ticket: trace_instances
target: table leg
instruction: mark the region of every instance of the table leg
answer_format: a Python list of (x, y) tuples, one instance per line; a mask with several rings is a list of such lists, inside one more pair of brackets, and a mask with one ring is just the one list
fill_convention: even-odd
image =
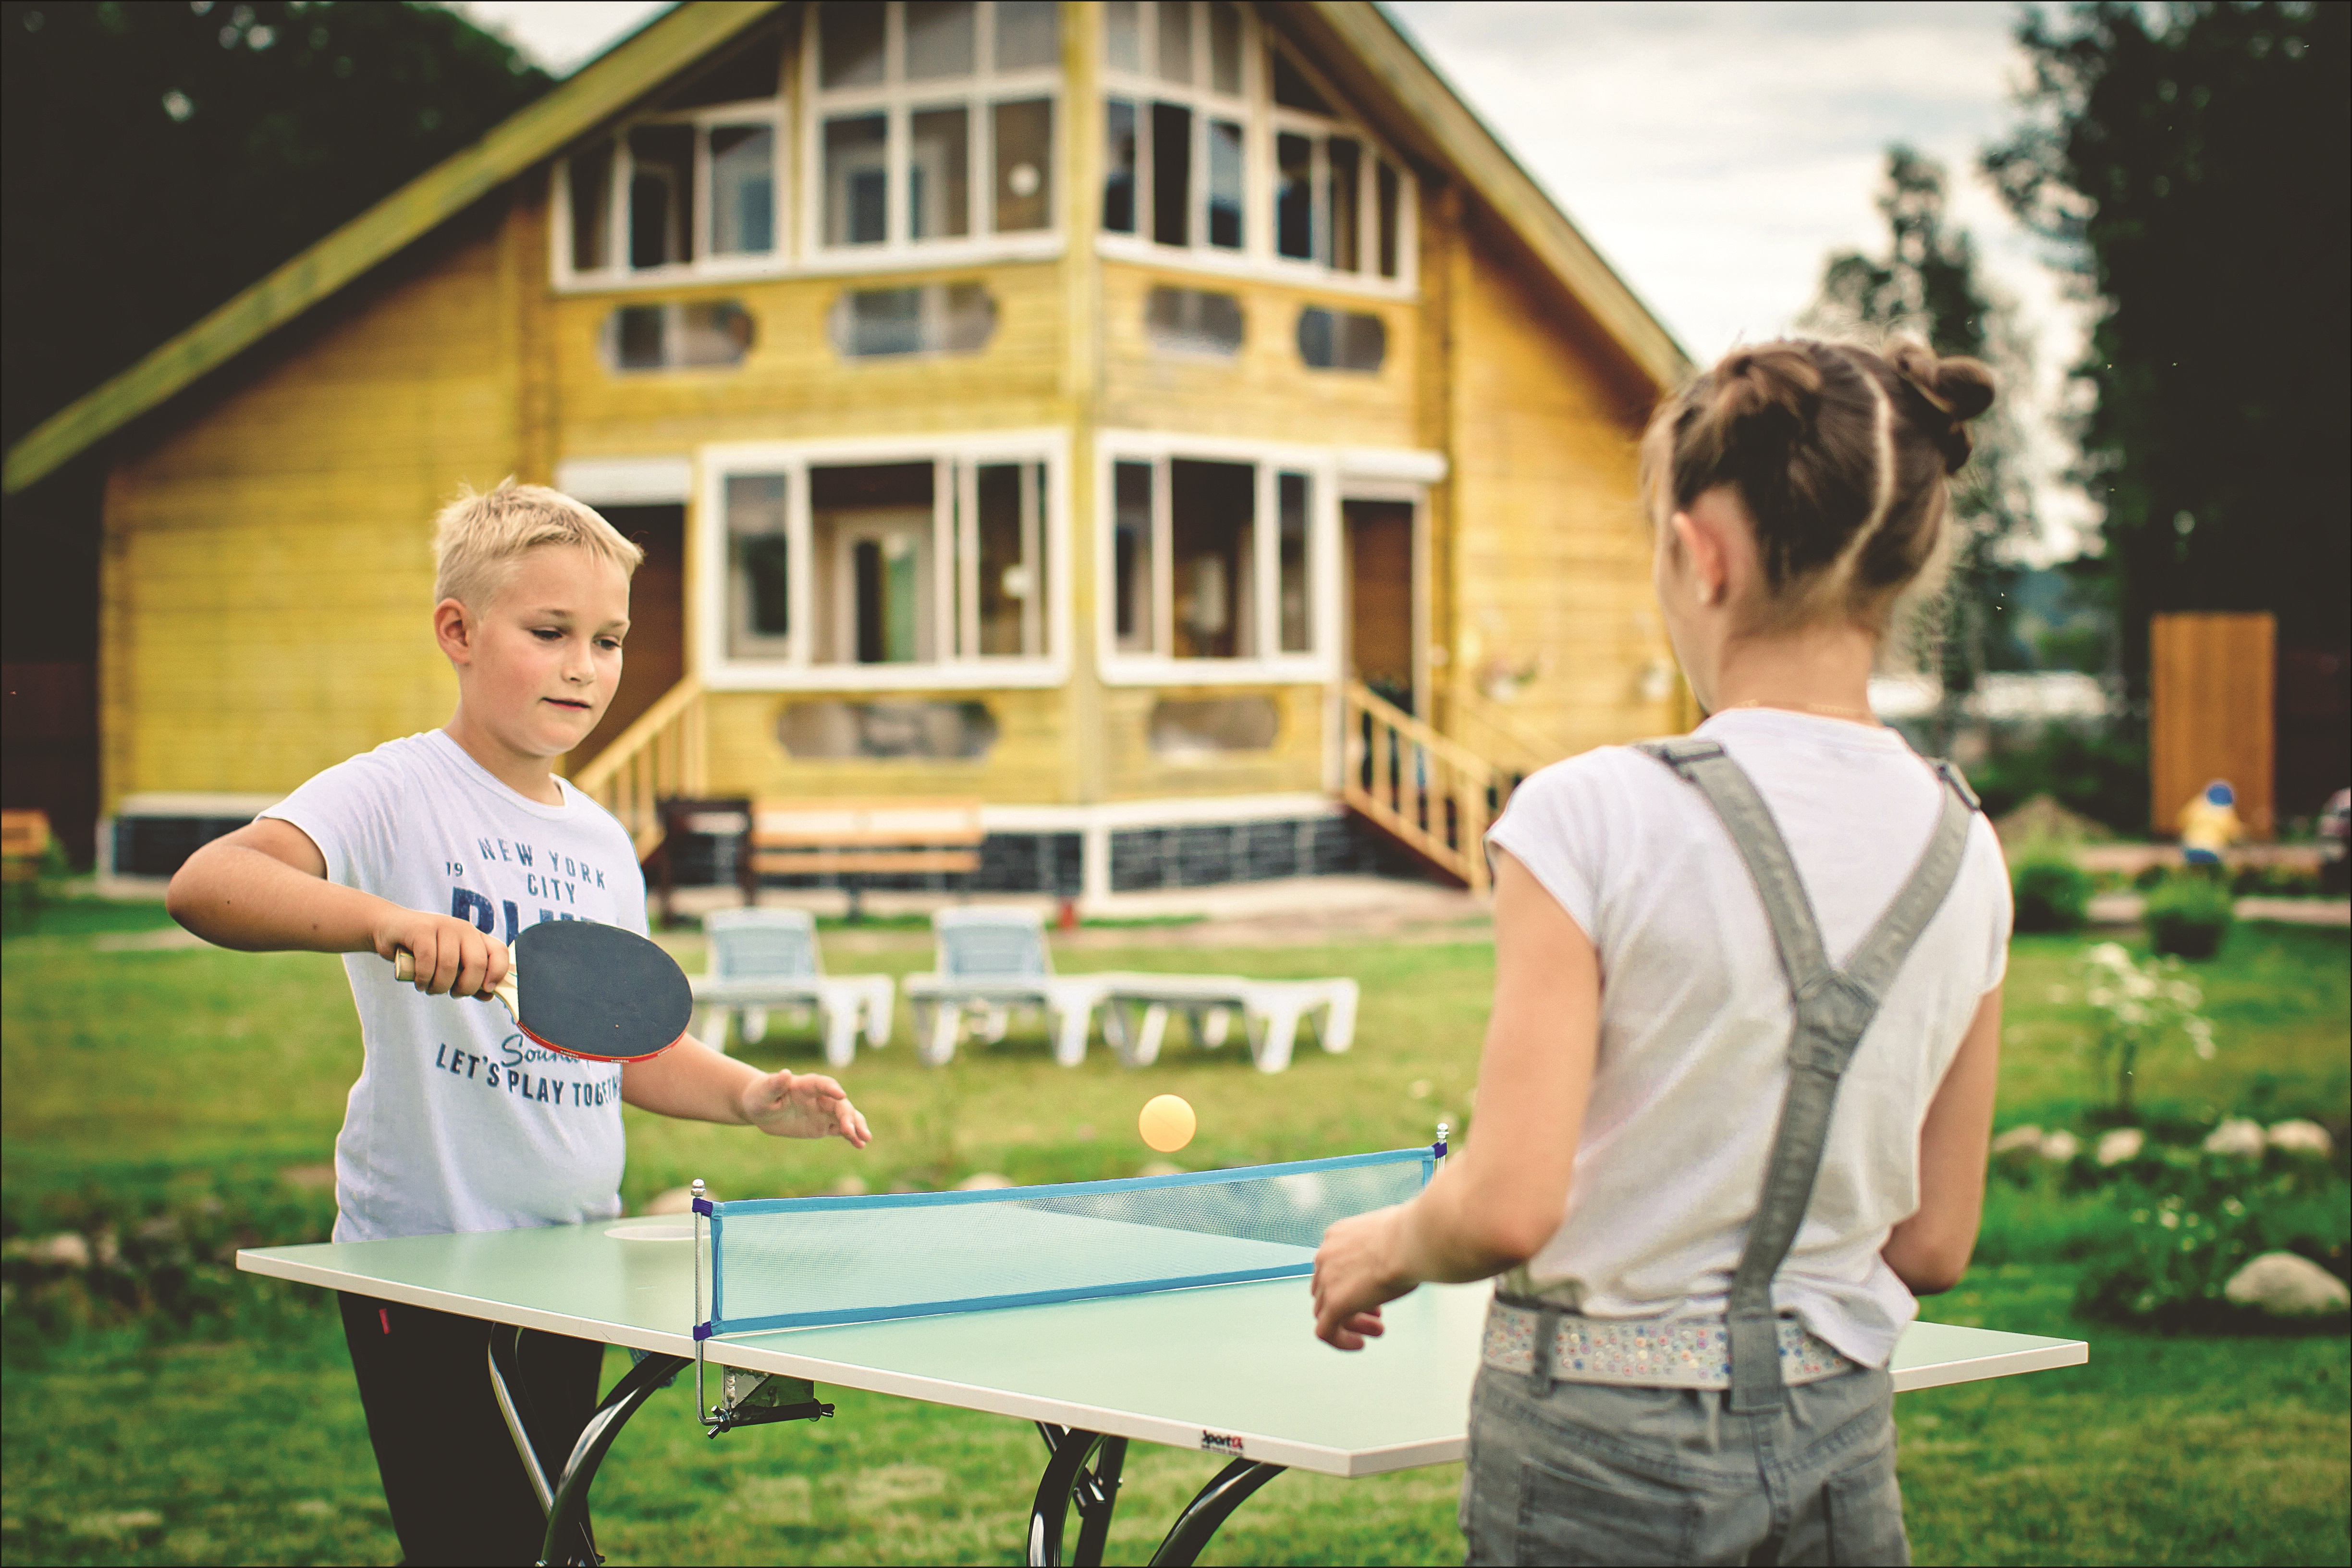
[(530, 1482), (549, 1521), (541, 1563), (595, 1564), (602, 1562), (595, 1550), (588, 1511), (588, 1493), (603, 1458), (625, 1424), (653, 1394), (689, 1363), (685, 1357), (651, 1353), (620, 1380), (590, 1417), (557, 1479), (551, 1485), (529, 1436), (519, 1357), (521, 1329), (499, 1323), (492, 1326), (488, 1358), (492, 1389)]
[(1181, 1514), (1149, 1562), (1156, 1568), (1190, 1568), (1227, 1518), (1248, 1498), (1286, 1468), (1280, 1466), (1238, 1458), (1231, 1462), (1198, 1493)]
[(1037, 1490), (1029, 1526), (1026, 1560), (1032, 1568), (1059, 1568), (1063, 1536), (1068, 1506), (1075, 1501), (1082, 1520), (1074, 1561), (1081, 1568), (1097, 1568), (1101, 1563), (1118, 1486), (1128, 1440), (1037, 1422), (1036, 1426), (1050, 1455)]

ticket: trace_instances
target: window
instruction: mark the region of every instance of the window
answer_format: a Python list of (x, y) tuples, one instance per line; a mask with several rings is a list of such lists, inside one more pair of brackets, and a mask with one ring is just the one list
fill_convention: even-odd
[(993, 335), (998, 313), (992, 297), (980, 282), (845, 291), (828, 313), (828, 332), (835, 348), (845, 357), (891, 356), (927, 353), (972, 353), (982, 350)]
[(612, 136), (575, 150), (557, 166), (557, 282), (603, 285), (640, 279), (664, 279), (772, 269), (781, 256), (778, 151), (782, 143), (781, 37), (769, 33), (680, 83)]
[(887, 5), (837, 3), (818, 6), (809, 50), (814, 124), (811, 139), (811, 230), (826, 251), (893, 253), (989, 236), (1025, 235), (1053, 228), (1054, 102), (1060, 78), (1059, 6), (1047, 0), (892, 0)]
[(1056, 641), (1049, 596), (1055, 574), (1053, 463), (1040, 440), (992, 437), (977, 449), (834, 457), (817, 449), (711, 448), (704, 459), (724, 548), (724, 630), (711, 661), (724, 684), (758, 685), (803, 671), (798, 684), (903, 685), (910, 678), (934, 684), (959, 666), (981, 674), (1047, 660)]
[(1146, 300), (1146, 331), (1154, 348), (1171, 353), (1230, 360), (1239, 352), (1244, 340), (1244, 317), (1240, 301), (1232, 294), (1162, 286), (1152, 289)]
[(1302, 361), (1312, 368), (1378, 373), (1385, 359), (1386, 335), (1384, 320), (1378, 315), (1311, 307), (1301, 310), (1297, 328), (1297, 343)]
[(1245, 36), (1253, 25), (1231, 0), (1195, 5), (1185, 0), (1115, 0), (1105, 10), (1107, 67), (1114, 79), (1106, 100), (1106, 175), (1102, 225), (1108, 233), (1139, 236), (1161, 246), (1244, 251), (1247, 129), (1251, 112), (1244, 69)]
[(658, 370), (702, 366), (725, 366), (740, 363), (756, 337), (751, 317), (734, 300), (697, 303), (620, 307), (608, 315), (600, 343), (607, 366), (617, 371)]
[(1106, 95), (1102, 224), (1106, 251), (1158, 258), (1175, 248), (1209, 266), (1308, 267), (1387, 292), (1411, 285), (1412, 181), (1290, 54), (1260, 27), (1250, 9), (1220, 0), (1115, 0), (1104, 7)]
[(1107, 437), (1110, 460), (1106, 632), (1112, 658), (1179, 662), (1191, 668), (1223, 662), (1238, 667), (1318, 660), (1328, 640), (1320, 605), (1328, 526), (1318, 510), (1332, 481), (1320, 463), (1171, 449), (1150, 455), (1130, 449), (1152, 438)]

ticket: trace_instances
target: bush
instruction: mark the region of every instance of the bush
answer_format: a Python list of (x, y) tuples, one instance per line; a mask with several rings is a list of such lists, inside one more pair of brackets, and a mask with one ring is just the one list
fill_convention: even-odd
[(2143, 910), (2152, 950), (2158, 954), (2172, 954), (2193, 961), (2211, 959), (2220, 950), (2234, 921), (2231, 892), (2223, 883), (2200, 875), (2179, 875), (2168, 878), (2147, 895)]
[(2344, 1177), (2320, 1161), (2167, 1151), (2160, 1158), (2136, 1163), (2129, 1175), (2111, 1188), (2110, 1205), (2096, 1226), (2077, 1293), (2077, 1306), (2086, 1316), (2174, 1330), (2199, 1331), (2316, 1326), (2340, 1332), (2340, 1318), (2313, 1325), (2280, 1324), (2228, 1301), (2221, 1293), (2229, 1279), (2252, 1258), (2273, 1250), (2296, 1252), (2343, 1278), (2352, 1235), (2351, 1191)]
[(1989, 753), (1966, 770), (1990, 816), (2001, 817), (2037, 795), (2048, 795), (2070, 811), (2094, 820), (2126, 837), (2140, 837), (2147, 830), (2148, 795), (2147, 752), (2145, 740), (2120, 724), (2085, 727), (2053, 721), (2028, 734), (1996, 733)]
[(2063, 847), (2044, 842), (2030, 845), (2011, 869), (2015, 931), (2025, 933), (2071, 933), (2081, 930), (2087, 921), (2088, 905), (2094, 889), (2092, 878), (2077, 865)]

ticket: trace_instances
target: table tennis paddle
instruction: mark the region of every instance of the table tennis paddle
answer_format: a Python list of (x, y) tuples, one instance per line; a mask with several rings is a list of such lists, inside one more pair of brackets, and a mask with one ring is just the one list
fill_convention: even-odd
[[(689, 983), (675, 961), (653, 942), (618, 927), (585, 921), (542, 921), (521, 930), (511, 947), (513, 964), (494, 994), (506, 1005), (523, 1035), (550, 1050), (594, 1061), (647, 1060), (678, 1042), (688, 1029), (694, 1005)], [(414, 955), (403, 949), (394, 955), (396, 979), (414, 980)]]

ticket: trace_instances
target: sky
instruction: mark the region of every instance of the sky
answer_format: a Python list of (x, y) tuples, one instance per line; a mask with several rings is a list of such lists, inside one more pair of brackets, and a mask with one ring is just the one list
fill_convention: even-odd
[[(1883, 250), (1885, 224), (1873, 205), (1888, 143), (1901, 140), (1943, 163), (1953, 177), (1952, 216), (1975, 236), (1988, 277), (2013, 306), (2035, 354), (2034, 384), (2022, 399), (2043, 532), (2036, 558), (2074, 554), (2096, 523), (2092, 503), (2056, 477), (2068, 454), (2049, 418), (2084, 341), (2084, 314), (1976, 168), (1981, 149), (2012, 124), (2011, 93), (2023, 64), (2011, 38), (2017, 7), (1990, 0), (1845, 4), (1807, 0), (1583, 0), (1577, 4), (1392, 0), (1388, 10), (1698, 362), (1788, 330), (1812, 295), (1827, 256), (1839, 249)], [(452, 8), (508, 37), (549, 70), (564, 75), (665, 7), (661, 0), (462, 0)]]

